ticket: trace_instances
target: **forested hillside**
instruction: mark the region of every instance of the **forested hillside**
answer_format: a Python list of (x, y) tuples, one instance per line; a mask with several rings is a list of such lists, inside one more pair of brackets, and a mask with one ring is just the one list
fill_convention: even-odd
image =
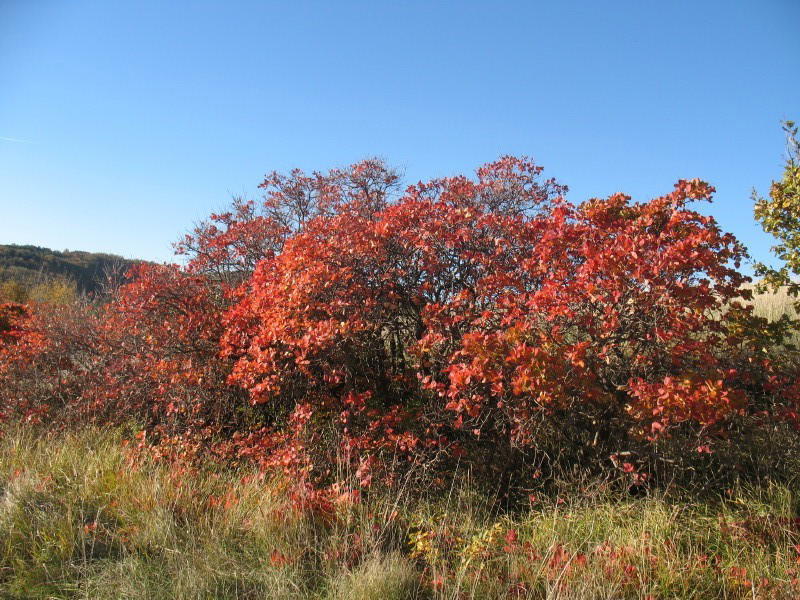
[(76, 285), (79, 292), (90, 293), (97, 290), (106, 273), (110, 270), (118, 271), (125, 270), (136, 262), (116, 255), (78, 251), (57, 251), (31, 245), (0, 245), (0, 283), (11, 280), (28, 286), (55, 278), (73, 281)]

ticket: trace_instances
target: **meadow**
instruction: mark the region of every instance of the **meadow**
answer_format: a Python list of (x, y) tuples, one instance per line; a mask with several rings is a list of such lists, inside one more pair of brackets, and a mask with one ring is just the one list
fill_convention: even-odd
[(231, 471), (210, 464), (177, 474), (165, 465), (139, 463), (133, 469), (119, 430), (89, 430), (56, 438), (38, 438), (25, 431), (11, 432), (0, 441), (0, 596), (28, 598), (144, 599), (257, 598), (384, 600), (422, 598), (438, 599), (575, 598), (795, 598), (800, 592), (800, 499), (795, 485), (764, 484), (757, 487), (736, 487), (717, 499), (701, 501), (661, 492), (637, 498), (587, 480), (582, 490), (566, 487), (564, 495), (531, 499), (528, 506), (513, 512), (498, 510), (491, 500), (472, 492), (466, 475), (445, 494), (398, 488), (356, 503), (344, 498), (327, 513), (297, 511), (286, 493), (286, 482), (262, 479), (255, 470)]

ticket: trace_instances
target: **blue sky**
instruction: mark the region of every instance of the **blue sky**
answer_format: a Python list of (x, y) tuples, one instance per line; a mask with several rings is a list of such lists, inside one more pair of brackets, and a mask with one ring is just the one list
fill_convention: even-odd
[(678, 178), (702, 177), (717, 187), (716, 203), (706, 209), (747, 244), (757, 258), (767, 258), (771, 241), (752, 221), (751, 188), (766, 191), (771, 180), (780, 176), (783, 153), (780, 119), (800, 117), (800, 0), (773, 0), (445, 2), (245, 2), (196, 2), (0, 0), (0, 242), (110, 252), (153, 260), (170, 260), (172, 242), (206, 214), (226, 206), (232, 194), (255, 194), (265, 172), (298, 166), (309, 170), (340, 166), (374, 154), (405, 170), (409, 181), (464, 172), (506, 153), (529, 154), (569, 188), (571, 201), (623, 191), (640, 200), (667, 193)]

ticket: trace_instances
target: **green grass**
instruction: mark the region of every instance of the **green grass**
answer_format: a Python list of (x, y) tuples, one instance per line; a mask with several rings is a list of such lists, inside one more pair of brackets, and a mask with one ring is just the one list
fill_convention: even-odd
[(0, 598), (166, 599), (177, 598), (351, 599), (358, 600), (497, 598), (800, 598), (800, 586), (795, 584), (800, 534), (796, 520), (800, 501), (797, 491), (776, 485), (731, 491), (723, 501), (699, 503), (659, 496), (628, 498), (599, 487), (562, 499), (546, 499), (515, 515), (499, 513), (465, 483), (461, 489), (409, 496), (400, 489), (358, 504), (343, 503), (329, 516), (294, 510), (282, 483), (214, 467), (177, 473), (162, 465), (130, 465), (118, 432), (94, 431), (40, 440), (25, 432), (10, 432), (0, 440)]

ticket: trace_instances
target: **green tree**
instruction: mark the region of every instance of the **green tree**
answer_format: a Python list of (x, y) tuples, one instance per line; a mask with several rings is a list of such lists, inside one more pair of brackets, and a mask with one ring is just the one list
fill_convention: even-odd
[(775, 268), (759, 262), (756, 266), (756, 275), (763, 277), (763, 285), (774, 290), (785, 285), (791, 295), (796, 296), (800, 295), (800, 232), (800, 140), (798, 140), (798, 128), (793, 121), (784, 121), (783, 128), (787, 137), (787, 157), (782, 178), (772, 183), (768, 199), (753, 193), (755, 203), (754, 216), (765, 231), (779, 240), (772, 250), (783, 263), (783, 267)]

